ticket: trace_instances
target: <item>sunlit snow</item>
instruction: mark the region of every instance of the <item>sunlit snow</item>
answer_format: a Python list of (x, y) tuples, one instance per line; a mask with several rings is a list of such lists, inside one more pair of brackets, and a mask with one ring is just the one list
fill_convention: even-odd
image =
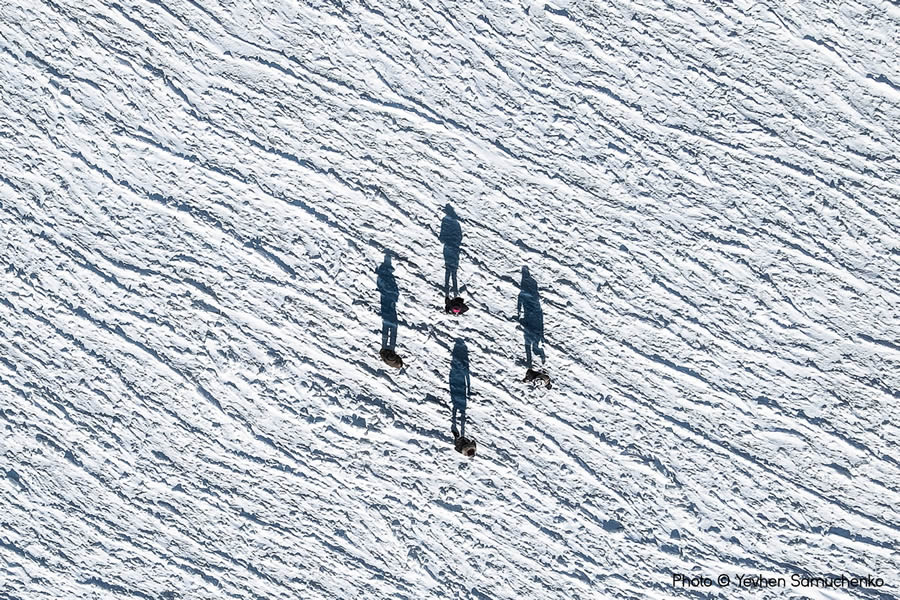
[[(783, 2), (674, 0), (579, 1), (6, 0), (0, 11), (0, 597), (15, 599), (406, 599), (883, 598), (900, 598), (900, 9), (896, 0)], [(880, 588), (754, 590), (673, 586), (673, 575), (744, 574), (883, 577)], [(465, 434), (478, 441), (471, 460), (453, 450), (451, 386), (467, 373)], [(445, 265), (458, 242), (458, 285), (471, 310), (459, 317), (444, 314)], [(396, 309), (400, 371), (381, 361), (382, 313)], [(534, 365), (552, 376), (552, 390), (524, 383), (526, 337)], [(462, 240), (438, 239), (450, 205)], [(469, 357), (465, 374), (450, 363), (460, 346)]]

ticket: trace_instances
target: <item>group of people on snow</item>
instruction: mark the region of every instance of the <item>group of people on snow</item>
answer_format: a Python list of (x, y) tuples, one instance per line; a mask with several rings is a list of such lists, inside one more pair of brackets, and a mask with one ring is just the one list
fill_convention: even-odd
[[(533, 368), (533, 356), (539, 356), (543, 365), (545, 353), (541, 345), (544, 340), (543, 327), (543, 317), (537, 283), (530, 273), (528, 267), (522, 267), (520, 288), (517, 305), (516, 318), (524, 330), (526, 372), (523, 382), (543, 383), (547, 388), (551, 387), (550, 377), (545, 373)], [(475, 454), (475, 441), (465, 436), (466, 406), (470, 391), (470, 382), (468, 350), (463, 339), (456, 339), (452, 352), (449, 385), (452, 408), (451, 427), (456, 450), (467, 456)], [(457, 275), (463, 235), (458, 216), (451, 205), (444, 206), (444, 213), (438, 237), (443, 246), (445, 269), (444, 284), (445, 312), (456, 315), (463, 315), (469, 308), (460, 294)], [(398, 320), (396, 307), (399, 296), (399, 290), (393, 272), (390, 252), (385, 254), (383, 263), (376, 268), (378, 290), (381, 296), (380, 309), (382, 320), (382, 345), (380, 356), (385, 363), (394, 368), (402, 368), (403, 361), (396, 351)]]

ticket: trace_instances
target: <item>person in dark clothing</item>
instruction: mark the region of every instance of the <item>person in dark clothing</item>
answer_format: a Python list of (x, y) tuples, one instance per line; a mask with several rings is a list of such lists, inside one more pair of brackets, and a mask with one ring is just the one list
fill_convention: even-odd
[(444, 246), (443, 252), (445, 265), (445, 274), (444, 291), (447, 298), (451, 297), (451, 289), (453, 298), (458, 295), (457, 271), (459, 264), (460, 250), (462, 239), (462, 233), (458, 218), (451, 204), (446, 204), (444, 208), (445, 215), (442, 221), (439, 235), (439, 239)]
[(544, 328), (543, 317), (537, 283), (530, 274), (528, 267), (523, 267), (517, 306), (517, 318), (523, 326), (526, 358), (526, 366), (530, 369), (532, 365), (532, 352), (540, 356), (542, 364), (545, 360), (545, 352), (539, 345), (544, 341)]
[(476, 452), (476, 444), (475, 440), (461, 436), (456, 436), (454, 442), (454, 446), (457, 452), (459, 452), (465, 456), (470, 457), (474, 456)]
[(465, 313), (469, 308), (461, 297), (456, 297), (452, 299), (448, 298), (445, 299), (445, 312), (454, 314), (455, 315), (459, 315)]
[[(463, 340), (457, 338), (452, 352), (451, 365), (449, 377), (449, 384), (452, 407), (451, 422), (451, 431), (455, 438), (464, 437), (465, 429), (467, 400), (471, 391), (468, 350)], [(460, 426), (458, 430), (456, 426), (457, 418), (457, 413), (459, 413)]]
[(546, 373), (529, 368), (528, 368), (525, 376), (522, 381), (528, 383), (534, 383), (543, 382), (546, 388), (550, 390), (552, 386), (550, 378)]
[(390, 253), (386, 252), (383, 263), (376, 268), (377, 278), (377, 288), (381, 296), (380, 311), (382, 319), (382, 348), (393, 351), (396, 345), (398, 322), (396, 307), (399, 296), (399, 291), (393, 272)]
[(403, 367), (402, 359), (394, 350), (387, 348), (382, 348), (379, 353), (380, 356), (385, 363), (389, 366), (399, 369)]

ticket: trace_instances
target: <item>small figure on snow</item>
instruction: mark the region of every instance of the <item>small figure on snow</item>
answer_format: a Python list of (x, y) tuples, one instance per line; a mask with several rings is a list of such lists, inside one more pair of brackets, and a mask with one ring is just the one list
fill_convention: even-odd
[(456, 315), (460, 315), (466, 312), (469, 308), (461, 297), (456, 297), (452, 299), (449, 298), (445, 299), (445, 312)]
[(543, 382), (548, 390), (552, 388), (551, 381), (549, 375), (544, 372), (528, 368), (525, 376), (522, 381), (527, 383), (531, 383), (534, 385)]
[(462, 436), (455, 436), (454, 446), (456, 451), (467, 457), (471, 457), (475, 455), (476, 451), (476, 441)]
[(401, 358), (393, 349), (387, 348), (382, 348), (379, 354), (383, 361), (389, 366), (399, 369), (403, 367), (403, 363)]

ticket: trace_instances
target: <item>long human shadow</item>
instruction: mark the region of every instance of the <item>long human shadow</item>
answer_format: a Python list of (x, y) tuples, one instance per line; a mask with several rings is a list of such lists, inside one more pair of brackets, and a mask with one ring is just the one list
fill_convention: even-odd
[(399, 292), (396, 280), (394, 276), (390, 252), (386, 252), (383, 263), (376, 268), (377, 278), (377, 288), (380, 293), (380, 312), (382, 320), (382, 349), (394, 350), (396, 345), (398, 322), (396, 306), (399, 296)]
[[(451, 431), (455, 438), (464, 436), (465, 432), (466, 413), (467, 401), (471, 391), (471, 386), (469, 368), (469, 356), (467, 347), (463, 339), (456, 339), (452, 352), (449, 379), (450, 396), (452, 405), (451, 422)], [(459, 429), (457, 429), (457, 414), (459, 414)]]
[(444, 246), (443, 252), (445, 267), (444, 292), (446, 297), (455, 297), (459, 295), (457, 276), (462, 238), (462, 232), (457, 214), (449, 203), (444, 206), (445, 215), (442, 220), (439, 237)]
[(527, 266), (523, 266), (517, 305), (517, 318), (523, 326), (527, 369), (531, 369), (533, 360), (532, 353), (541, 357), (541, 363), (545, 362), (545, 352), (540, 345), (544, 340), (544, 322), (537, 282), (531, 275)]

